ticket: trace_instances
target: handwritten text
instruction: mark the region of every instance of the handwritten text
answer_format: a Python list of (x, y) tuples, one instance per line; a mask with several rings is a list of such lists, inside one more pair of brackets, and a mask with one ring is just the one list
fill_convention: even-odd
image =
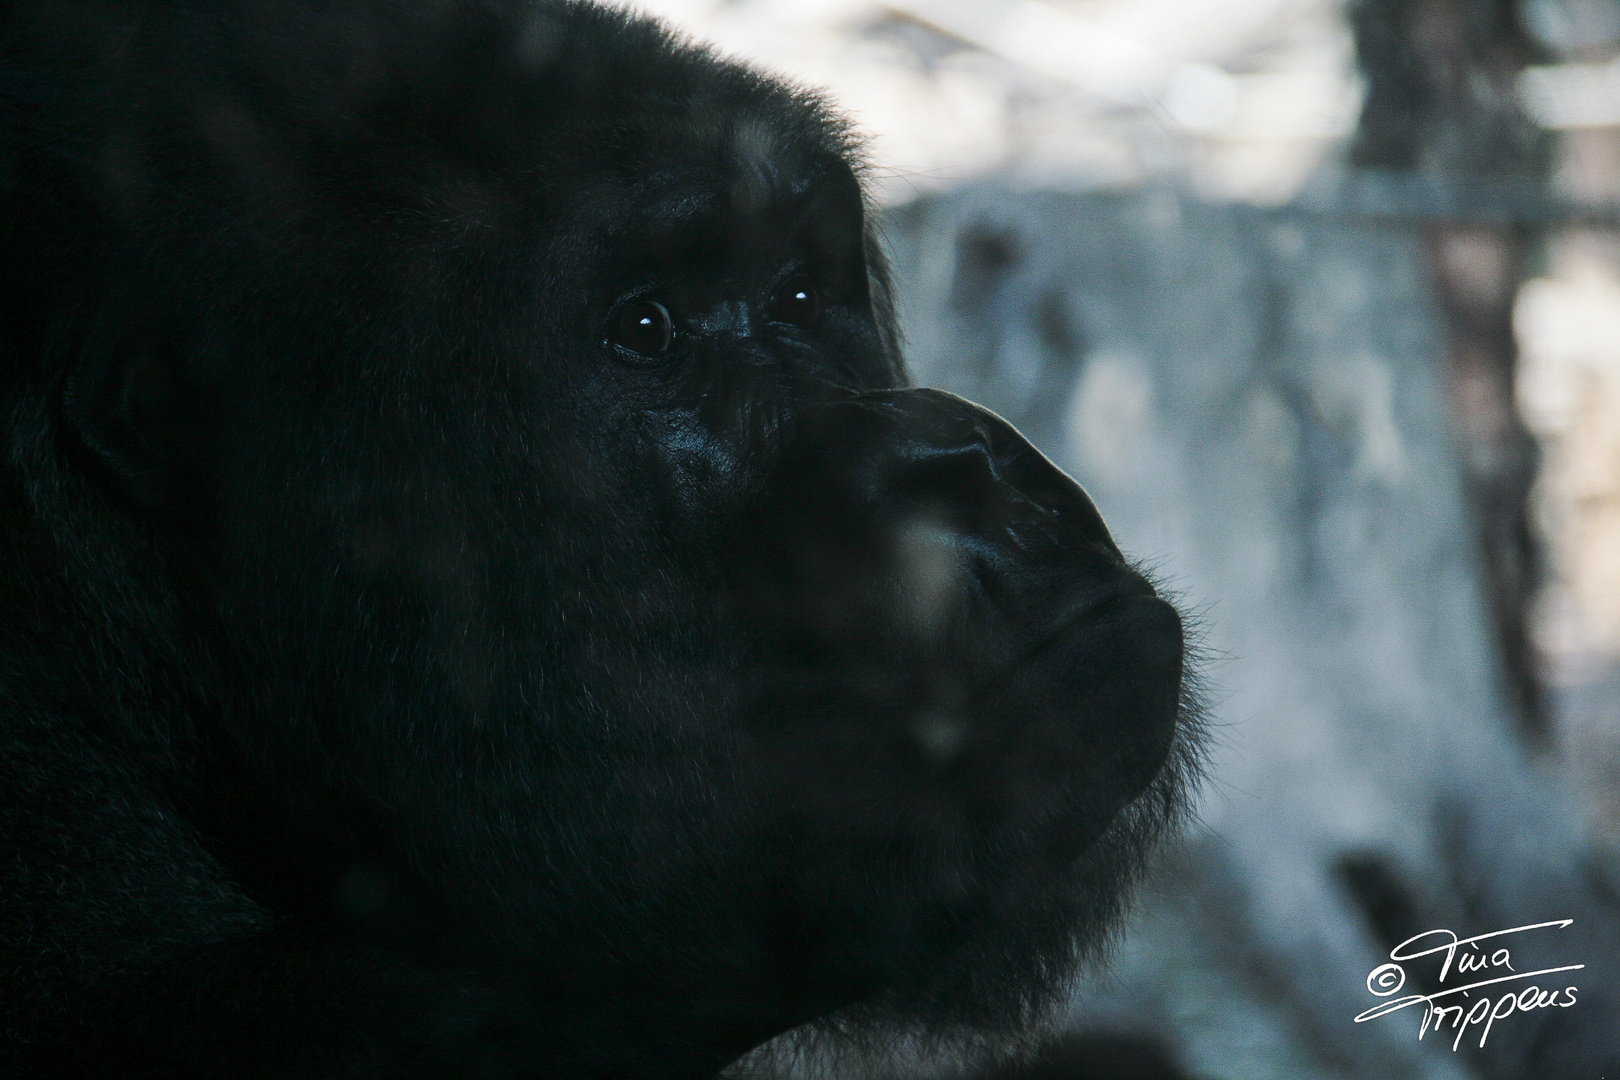
[[(1469, 1028), (1479, 1029), (1479, 1047), (1483, 1049), (1493, 1024), (1516, 1012), (1528, 1012), (1545, 1008), (1566, 1008), (1575, 1005), (1579, 988), (1573, 985), (1543, 990), (1543, 984), (1565, 982), (1547, 977), (1584, 968), (1584, 963), (1518, 971), (1509, 948), (1500, 940), (1519, 933), (1571, 926), (1574, 920), (1565, 919), (1520, 926), (1461, 939), (1450, 929), (1434, 929), (1414, 936), (1396, 946), (1389, 954), (1391, 962), (1372, 969), (1365, 980), (1369, 994), (1385, 1000), (1354, 1017), (1358, 1024), (1419, 1004), (1424, 1009), (1418, 1037), (1420, 1041), (1431, 1029), (1438, 1032), (1448, 1023), (1455, 1032), (1452, 1048), (1455, 1052)], [(1439, 958), (1438, 991), (1394, 997), (1405, 986), (1407, 974), (1404, 964), (1429, 956)], [(1476, 991), (1501, 985), (1506, 991), (1492, 1003), (1493, 990), (1469, 1002)], [(1468, 982), (1446, 986), (1447, 978), (1468, 978)], [(1530, 979), (1540, 980), (1530, 985), (1522, 985)]]

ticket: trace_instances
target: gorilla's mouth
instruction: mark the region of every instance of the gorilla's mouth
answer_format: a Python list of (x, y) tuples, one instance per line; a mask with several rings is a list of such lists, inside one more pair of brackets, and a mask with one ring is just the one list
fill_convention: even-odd
[[(983, 662), (952, 649), (907, 650), (872, 639), (816, 649), (795, 649), (769, 664), (764, 708), (752, 736), (766, 766), (792, 793), (787, 803), (818, 816), (830, 831), (852, 836), (910, 821), (918, 847), (973, 845), (1004, 851), (1025, 846), (1029, 837), (1047, 837), (1036, 859), (1054, 873), (1070, 863), (1106, 831), (1118, 813), (1152, 784), (1173, 752), (1181, 709), (1183, 648), (1181, 619), (1173, 607), (1137, 583), (1070, 607), (1063, 617), (982, 676), (972, 671)], [(983, 642), (985, 652), (1006, 652), (1008, 642)]]
[(1070, 799), (1066, 826), (1054, 827), (1047, 857), (1058, 867), (1073, 861), (1107, 829), (1117, 813), (1149, 787), (1168, 761), (1176, 738), (1181, 709), (1184, 650), (1181, 617), (1170, 604), (1137, 586), (1079, 606), (1068, 614), (976, 699), (974, 713), (1002, 737), (997, 740), (1009, 805), (1043, 806), (1060, 793)]
[[(1083, 922), (1089, 934), (1103, 934), (1123, 901), (1143, 844), (1178, 814), (1195, 732), (1183, 731), (1183, 624), (1175, 608), (1133, 575), (1055, 605), (1062, 613), (1035, 630), (1004, 614), (987, 621), (993, 635), (1019, 635), (1023, 642), (957, 701), (935, 684), (962, 679), (970, 659), (940, 654), (910, 681), (864, 679), (847, 651), (832, 665), (820, 653), (797, 656), (798, 680), (784, 677), (777, 691), (804, 695), (776, 710), (756, 738), (760, 764), (775, 777), (777, 804), (792, 810), (776, 827), (805, 858), (805, 878), (795, 878), (785, 895), (795, 930), (782, 944), (784, 960), (805, 984), (890, 986), (902, 994), (951, 995), (951, 979), (977, 980), (988, 955), (1028, 949), (1050, 959), (1075, 945), (1064, 928)], [(828, 897), (818, 872), (884, 884), (877, 893)], [(1012, 911), (1030, 922), (1009, 940), (1005, 931)], [(873, 970), (871, 956), (891, 957), (895, 971)], [(832, 948), (833, 939), (859, 944)]]

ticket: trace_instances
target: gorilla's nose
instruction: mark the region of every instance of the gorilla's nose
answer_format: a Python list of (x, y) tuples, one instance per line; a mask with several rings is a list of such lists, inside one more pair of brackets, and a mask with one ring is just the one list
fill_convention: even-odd
[[(1119, 621), (1120, 637), (1109, 648), (1128, 648), (1162, 636), (1180, 648), (1180, 627), (1153, 629), (1175, 613), (1130, 569), (1087, 494), (998, 415), (937, 389), (898, 389), (848, 395), (799, 415), (755, 523), (746, 557), (775, 582), (762, 593), (774, 615), (847, 641), (883, 639), (919, 663), (938, 662), (965, 694), (975, 693), (985, 673), (1011, 669), (1036, 649), (1060, 653), (1059, 639), (1092, 640), (1086, 625)], [(1123, 612), (1139, 601), (1147, 605), (1128, 617)]]
[(1044, 457), (1007, 422), (990, 411), (947, 392), (929, 389), (873, 391), (832, 402), (803, 418), (785, 464), (800, 491), (816, 488), (837, 495), (858, 518), (880, 517), (899, 523), (926, 521), (967, 541), (993, 537), (1007, 543), (1001, 551), (981, 546), (977, 554), (1000, 566), (1010, 558), (1028, 566), (1036, 562), (1058, 571), (1052, 559), (1071, 567), (1076, 559), (1122, 567), (1124, 561), (1097, 509), (1081, 487)]

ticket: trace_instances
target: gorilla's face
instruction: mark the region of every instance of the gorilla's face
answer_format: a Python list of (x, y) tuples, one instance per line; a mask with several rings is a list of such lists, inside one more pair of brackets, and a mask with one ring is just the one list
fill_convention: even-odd
[[(184, 81), (127, 142), (143, 170), (142, 204), (121, 187), (105, 196), (123, 245), (66, 401), (82, 447), (160, 535), (221, 719), (196, 818), (248, 891), (300, 920), (375, 939), (519, 992), (560, 1040), (698, 1045), (710, 1066), (789, 1026), (850, 1004), (988, 1027), (1026, 1014), (1106, 925), (1133, 860), (1175, 806), (1183, 639), (1178, 616), (1124, 560), (1085, 494), (998, 417), (946, 393), (905, 388), (860, 190), (837, 128), (815, 105), (662, 39), (578, 9), (549, 9), (428, 48), (407, 28), (417, 66), (363, 92), (286, 43), (333, 33), (328, 26), (257, 27), (241, 72), (201, 89)], [(160, 206), (164, 184), (185, 190), (182, 212)]]

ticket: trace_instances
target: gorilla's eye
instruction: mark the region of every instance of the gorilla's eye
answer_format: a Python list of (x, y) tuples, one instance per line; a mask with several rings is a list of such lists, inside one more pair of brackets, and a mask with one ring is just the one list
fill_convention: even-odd
[(771, 299), (771, 319), (808, 329), (816, 323), (822, 313), (822, 302), (818, 292), (807, 274), (795, 274), (781, 284)]
[(612, 345), (642, 358), (652, 358), (664, 354), (673, 343), (674, 329), (670, 313), (664, 305), (652, 300), (640, 300), (627, 305), (614, 316), (610, 324), (608, 338)]

